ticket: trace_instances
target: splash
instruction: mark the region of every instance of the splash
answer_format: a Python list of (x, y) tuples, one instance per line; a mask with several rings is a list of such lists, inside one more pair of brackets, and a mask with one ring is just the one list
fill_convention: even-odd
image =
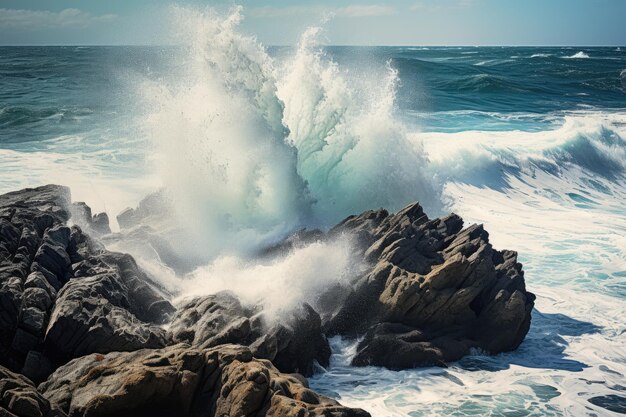
[(393, 116), (398, 73), (388, 63), (384, 83), (375, 78), (354, 82), (354, 78), (324, 54), (316, 41), (320, 28), (306, 30), (293, 56), (284, 62), (273, 61), (255, 38), (240, 33), (241, 8), (236, 8), (226, 17), (210, 9), (202, 12), (184, 8), (175, 8), (176, 41), (184, 46), (183, 57), (171, 81), (156, 80), (143, 83), (143, 93), (148, 107), (155, 109), (147, 119), (148, 134), (154, 139), (158, 169), (181, 222), (196, 235), (192, 245), (210, 253), (239, 249), (249, 250), (276, 240), (299, 227), (327, 227), (347, 216), (374, 207), (383, 207), (393, 210), (418, 199), (427, 208), (436, 207), (438, 192), (422, 169), (428, 162), (421, 144), (409, 140), (403, 124)]
[(384, 207), (394, 210), (418, 198), (427, 209), (437, 209), (438, 194), (432, 180), (423, 171), (428, 162), (421, 143), (410, 141), (403, 123), (394, 117), (395, 97), (398, 80), (397, 72), (388, 61), (385, 76), (382, 81), (374, 78), (359, 82), (351, 78), (349, 73), (341, 70), (317, 45), (321, 28), (311, 28), (303, 34), (294, 56), (284, 64), (278, 86), (278, 96), (285, 103), (284, 122), (291, 130), (288, 139), (298, 151), (298, 172), (306, 181), (315, 200), (313, 208), (318, 218), (326, 224), (336, 222), (346, 215), (377, 207)]
[(156, 146), (157, 168), (174, 205), (181, 223), (196, 237), (201, 234), (205, 238), (200, 240), (203, 251), (210, 253), (223, 249), (247, 247), (276, 239), (307, 221), (310, 209), (305, 183), (296, 173), (296, 150), (284, 141), (288, 131), (282, 123), (283, 104), (277, 99), (272, 63), (263, 49), (253, 38), (240, 34), (236, 29), (240, 19), (240, 8), (224, 18), (210, 9), (202, 13), (182, 8), (175, 8), (176, 39), (184, 46), (184, 57), (171, 85), (157, 81), (146, 82), (143, 92), (149, 106), (157, 110), (148, 117), (146, 127)]
[(162, 284), (180, 299), (211, 294), (226, 290), (236, 294), (245, 305), (262, 307), (268, 320), (279, 320), (295, 308), (306, 302), (313, 306), (317, 311), (321, 311), (319, 298), (330, 288), (351, 283), (360, 267), (360, 260), (355, 259), (352, 243), (347, 237), (331, 241), (318, 241), (292, 251), (284, 257), (272, 259), (249, 259), (237, 256), (221, 256), (211, 263), (197, 269), (183, 279), (153, 263), (148, 263), (142, 266), (161, 279)]

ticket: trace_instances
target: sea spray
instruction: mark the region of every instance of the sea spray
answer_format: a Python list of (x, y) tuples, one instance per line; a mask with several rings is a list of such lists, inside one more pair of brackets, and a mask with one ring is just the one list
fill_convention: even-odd
[(251, 259), (233, 255), (220, 256), (209, 264), (198, 268), (182, 279), (171, 270), (153, 262), (142, 261), (142, 267), (158, 278), (165, 288), (174, 295), (175, 301), (193, 297), (208, 295), (223, 291), (230, 291), (239, 297), (245, 305), (262, 307), (266, 317), (270, 321), (279, 320), (295, 308), (306, 302), (322, 313), (320, 296), (330, 288), (350, 285), (365, 265), (361, 260), (354, 256), (353, 243), (349, 237), (344, 236), (331, 240), (319, 241), (291, 250), (283, 256), (274, 258)]
[(321, 28), (313, 27), (303, 33), (294, 56), (281, 66), (277, 95), (285, 103), (284, 122), (290, 132), (288, 139), (298, 150), (298, 173), (304, 178), (315, 201), (313, 207), (316, 217), (325, 225), (331, 224), (348, 215), (376, 207), (382, 207), (395, 210), (416, 199), (432, 212), (439, 210), (439, 194), (432, 178), (425, 174), (424, 169), (428, 161), (420, 141), (410, 141), (403, 123), (395, 115), (395, 98), (399, 74), (388, 61), (383, 79), (356, 76), (344, 71), (323, 52), (318, 43)]
[(207, 255), (235, 249), (247, 249), (275, 240), (308, 221), (310, 204), (305, 184), (296, 171), (296, 150), (284, 141), (288, 131), (282, 123), (283, 104), (276, 97), (271, 60), (253, 38), (242, 35), (236, 30), (240, 17), (239, 8), (224, 18), (209, 9), (204, 13), (176, 7), (174, 15), (177, 29), (177, 40), (183, 45), (185, 58), (181, 64), (172, 86), (156, 81), (147, 81), (142, 87), (147, 106), (155, 110), (147, 117), (146, 126), (156, 148), (157, 167), (181, 225), (188, 229), (192, 246)]
[(210, 9), (201, 12), (194, 9), (175, 8), (175, 39), (183, 48), (183, 57), (170, 81), (154, 80), (143, 82), (141, 93), (150, 109), (146, 124), (148, 134), (155, 145), (157, 167), (180, 223), (190, 231), (187, 244), (209, 258), (232, 251), (249, 253), (303, 227), (328, 227), (351, 214), (378, 207), (394, 210), (418, 199), (428, 209), (439, 208), (438, 186), (423, 172), (428, 161), (420, 143), (408, 139), (405, 127), (394, 115), (398, 76), (391, 63), (387, 64), (385, 80), (374, 78), (352, 82), (351, 76), (322, 52), (317, 40), (320, 28), (306, 30), (295, 53), (283, 63), (272, 60), (255, 38), (240, 33), (241, 7), (224, 16)]

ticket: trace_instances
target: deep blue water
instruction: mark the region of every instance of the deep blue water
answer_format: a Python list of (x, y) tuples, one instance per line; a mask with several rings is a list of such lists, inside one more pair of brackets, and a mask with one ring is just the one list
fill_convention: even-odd
[[(339, 64), (352, 68), (380, 68), (387, 60), (399, 72), (400, 82), (396, 104), (408, 119), (416, 119), (422, 129), (443, 131), (524, 129), (537, 130), (555, 123), (555, 117), (569, 111), (623, 109), (626, 101), (626, 49), (613, 48), (459, 47), (327, 47), (327, 51)], [(72, 133), (85, 133), (85, 125), (97, 129), (119, 128), (133, 113), (133, 101), (128, 88), (134, 77), (158, 77), (176, 67), (176, 56), (179, 52), (174, 48), (144, 47), (0, 47), (0, 143), (7, 147), (29, 142), (28, 146), (37, 147), (45, 140)], [(288, 55), (292, 49), (270, 47), (270, 52), (278, 56)], [(589, 58), (567, 58), (585, 53)]]

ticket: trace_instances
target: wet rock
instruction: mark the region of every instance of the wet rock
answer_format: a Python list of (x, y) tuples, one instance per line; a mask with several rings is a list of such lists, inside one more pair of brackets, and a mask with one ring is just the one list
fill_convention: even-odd
[(109, 224), (109, 219), (107, 214), (103, 212), (104, 213), (99, 213), (93, 216), (92, 221), (92, 227), (95, 232), (101, 235), (110, 234), (111, 230)]
[(63, 417), (67, 415), (50, 403), (36, 388), (30, 380), (21, 375), (13, 373), (7, 369), (0, 366), (0, 415), (10, 417)]
[(57, 366), (76, 356), (94, 352), (104, 352), (165, 346), (165, 332), (158, 325), (166, 321), (174, 309), (151, 279), (139, 268), (130, 256), (106, 251), (102, 245), (82, 232), (80, 226), (67, 226), (71, 214), (75, 223), (84, 224), (92, 230), (99, 224), (100, 232), (106, 232), (107, 218), (101, 214), (91, 218), (91, 210), (83, 203), (71, 204), (68, 188), (51, 185), (0, 195), (0, 364), (24, 373), (36, 380), (42, 380)]
[(235, 343), (249, 346), (256, 357), (271, 360), (281, 372), (297, 372), (309, 376), (316, 370), (316, 364), (328, 365), (330, 350), (327, 340), (322, 331), (320, 317), (307, 303), (275, 320), (268, 320), (261, 312), (261, 308), (257, 306), (244, 306), (236, 296), (228, 292), (221, 292), (216, 294), (192, 299), (185, 302), (178, 307), (178, 311), (170, 325), (170, 336), (174, 342), (183, 342), (206, 348), (228, 343)]
[(523, 270), (515, 252), (494, 250), (489, 242), (488, 234), (481, 225), (472, 225), (464, 230), (461, 218), (453, 214), (440, 219), (429, 219), (418, 204), (413, 204), (392, 215), (383, 210), (366, 212), (359, 216), (351, 216), (330, 231), (330, 236), (345, 233), (356, 236), (364, 257), (372, 265), (368, 272), (360, 278), (337, 312), (324, 323), (328, 333), (352, 336), (365, 335), (354, 359), (354, 365), (378, 365), (398, 369), (445, 363), (459, 359), (473, 348), (495, 353), (517, 349), (528, 331), (535, 296), (525, 289)]
[(105, 355), (93, 354), (77, 359), (58, 369), (38, 388), (49, 400), (71, 416), (86, 415), (143, 416), (155, 415), (166, 416), (327, 416), (348, 417), (369, 416), (365, 411), (343, 407), (334, 401), (314, 393), (296, 376), (282, 374), (267, 361), (254, 359), (251, 350), (241, 346), (225, 345), (211, 349), (192, 348), (184, 343), (157, 350), (146, 349), (126, 353), (116, 352)]

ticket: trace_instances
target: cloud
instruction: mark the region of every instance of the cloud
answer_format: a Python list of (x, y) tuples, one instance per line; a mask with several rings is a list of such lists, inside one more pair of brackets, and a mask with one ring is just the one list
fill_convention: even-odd
[(350, 5), (345, 7), (339, 8), (334, 11), (337, 16), (350, 17), (357, 17), (380, 16), (384, 16), (393, 15), (397, 13), (396, 9), (392, 7), (388, 6), (380, 5)]
[(428, 11), (437, 10), (444, 10), (457, 9), (462, 8), (469, 7), (475, 4), (477, 0), (419, 0), (409, 7), (410, 11), (430, 10)]
[(10, 9), (0, 8), (0, 30), (16, 30), (27, 31), (45, 29), (68, 28), (85, 28), (95, 23), (110, 21), (118, 17), (114, 14), (96, 15), (74, 8), (68, 8), (58, 12), (43, 10)]
[(318, 15), (333, 15), (337, 17), (345, 17), (349, 18), (362, 17), (385, 16), (393, 15), (398, 12), (394, 7), (383, 5), (370, 5), (355, 4), (342, 7), (327, 7), (319, 5), (301, 6), (272, 7), (270, 6), (250, 8), (247, 12), (248, 16), (263, 18), (290, 17), (295, 16)]

